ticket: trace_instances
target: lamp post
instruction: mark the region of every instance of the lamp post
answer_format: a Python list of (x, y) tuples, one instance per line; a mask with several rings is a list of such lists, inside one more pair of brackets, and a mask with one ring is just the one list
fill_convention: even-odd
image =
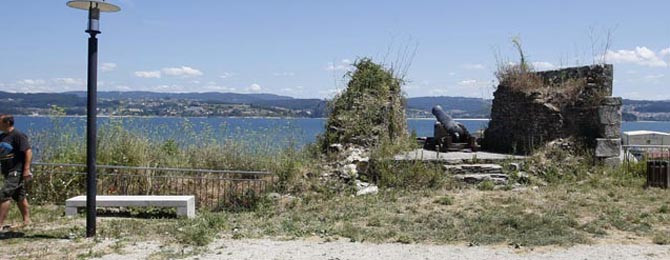
[(97, 192), (96, 167), (96, 140), (97, 136), (96, 132), (97, 100), (97, 63), (98, 43), (96, 35), (102, 33), (99, 29), (100, 12), (117, 12), (121, 10), (118, 6), (99, 0), (74, 0), (67, 2), (67, 6), (74, 8), (88, 11), (89, 18), (88, 27), (86, 31), (90, 36), (88, 40), (88, 60), (87, 83), (87, 156), (86, 163), (87, 167), (86, 218), (86, 237), (96, 236), (96, 196)]

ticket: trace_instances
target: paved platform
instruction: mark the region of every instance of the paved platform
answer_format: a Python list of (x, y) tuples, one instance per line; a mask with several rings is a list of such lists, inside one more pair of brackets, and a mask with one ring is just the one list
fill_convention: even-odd
[(453, 164), (476, 163), (478, 162), (493, 163), (505, 161), (519, 161), (528, 158), (524, 156), (483, 152), (440, 152), (422, 149), (417, 149), (404, 154), (396, 155), (393, 160), (400, 161), (414, 161), (418, 160), (425, 161), (433, 161), (448, 164)]
[[(96, 196), (96, 207), (177, 207), (177, 216), (184, 216), (190, 218), (195, 218), (195, 197), (191, 195), (183, 196), (150, 196)], [(66, 200), (66, 207), (65, 211), (67, 216), (72, 216), (77, 214), (77, 208), (86, 207), (86, 196), (78, 196)]]

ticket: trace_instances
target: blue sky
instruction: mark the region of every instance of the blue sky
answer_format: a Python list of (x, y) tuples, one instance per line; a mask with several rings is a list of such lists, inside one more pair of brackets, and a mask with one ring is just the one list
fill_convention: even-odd
[[(409, 97), (440, 95), (490, 98), (495, 80), (494, 72), (497, 62), (517, 61), (517, 55), (509, 40), (514, 36), (520, 36), (527, 56), (538, 70), (588, 64), (604, 55), (607, 62), (615, 64), (615, 95), (636, 99), (670, 99), (670, 1), (567, 0), (523, 1), (421, 1), (365, 0), (315, 1), (236, 1), (108, 0), (122, 7), (121, 13), (103, 14), (101, 21), (99, 90), (140, 90), (170, 92), (209, 92), (270, 93), (305, 98), (328, 98), (345, 86), (343, 75), (356, 58), (369, 57), (390, 65), (407, 66), (405, 91)], [(34, 1), (5, 1), (0, 9), (0, 90), (15, 92), (55, 92), (85, 89), (86, 47), (86, 12), (67, 8), (64, 0), (38, 0)], [(412, 62), (396, 62), (403, 53), (413, 54)], [(608, 31), (613, 32), (608, 51), (603, 48)]]

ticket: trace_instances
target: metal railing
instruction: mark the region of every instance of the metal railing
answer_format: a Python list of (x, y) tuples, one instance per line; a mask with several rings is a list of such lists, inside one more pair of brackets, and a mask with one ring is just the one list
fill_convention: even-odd
[[(196, 199), (196, 207), (217, 210), (230, 205), (243, 206), (269, 190), (276, 179), (272, 173), (264, 171), (220, 170), (198, 169), (145, 167), (106, 165), (97, 165), (97, 189), (98, 195), (194, 195)], [(29, 198), (36, 203), (43, 203), (47, 202), (59, 204), (71, 197), (85, 194), (86, 176), (86, 164), (67, 164), (34, 162), (32, 165), (34, 177), (29, 186)]]
[(651, 160), (670, 160), (670, 145), (622, 145), (624, 166), (627, 171), (631, 172), (631, 165), (634, 163), (646, 161)]

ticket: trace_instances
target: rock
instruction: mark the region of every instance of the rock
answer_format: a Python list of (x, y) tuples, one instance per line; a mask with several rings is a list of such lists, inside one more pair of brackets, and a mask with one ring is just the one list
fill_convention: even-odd
[(521, 164), (519, 163), (510, 163), (508, 166), (509, 170), (512, 171), (520, 171), (521, 169)]
[(443, 165), (443, 169), (450, 174), (502, 174), (502, 166), (495, 164), (459, 164), (457, 165)]
[(368, 153), (363, 148), (351, 147), (344, 153), (348, 155), (345, 160), (348, 163), (365, 162), (369, 161), (369, 157), (368, 157), (364, 155)]
[(621, 152), (621, 139), (614, 139), (596, 138), (596, 146), (595, 157), (618, 157)]
[(621, 165), (622, 161), (623, 160), (619, 157), (609, 157), (601, 160), (604, 166), (608, 167), (615, 168)]
[(267, 195), (268, 199), (274, 200), (278, 200), (282, 197), (281, 194), (273, 192)]
[(375, 185), (371, 185), (367, 187), (360, 190), (356, 193), (356, 196), (369, 195), (373, 195), (378, 193), (378, 187)]
[(343, 176), (341, 177), (348, 178), (356, 178), (358, 177), (358, 173), (356, 164), (348, 164), (343, 166), (341, 172), (342, 170)]
[(329, 149), (332, 151), (336, 152), (340, 152), (344, 149), (343, 148), (342, 144), (336, 143), (334, 144), (329, 145)]
[(524, 183), (528, 183), (530, 180), (530, 175), (524, 172), (521, 172), (521, 171), (517, 173), (517, 177), (520, 182)]
[(355, 186), (357, 191), (359, 191), (370, 186), (370, 184), (366, 182), (363, 182), (359, 180), (355, 180)]
[(484, 181), (489, 180), (493, 181), (496, 184), (507, 184), (508, 176), (504, 174), (457, 174), (459, 175), (454, 175), (454, 179), (455, 178), (462, 181), (467, 183), (474, 184)]
[(598, 108), (598, 116), (599, 122), (600, 124), (613, 125), (620, 124), (622, 119), (622, 114), (620, 109), (616, 106), (601, 106), (599, 107)]

